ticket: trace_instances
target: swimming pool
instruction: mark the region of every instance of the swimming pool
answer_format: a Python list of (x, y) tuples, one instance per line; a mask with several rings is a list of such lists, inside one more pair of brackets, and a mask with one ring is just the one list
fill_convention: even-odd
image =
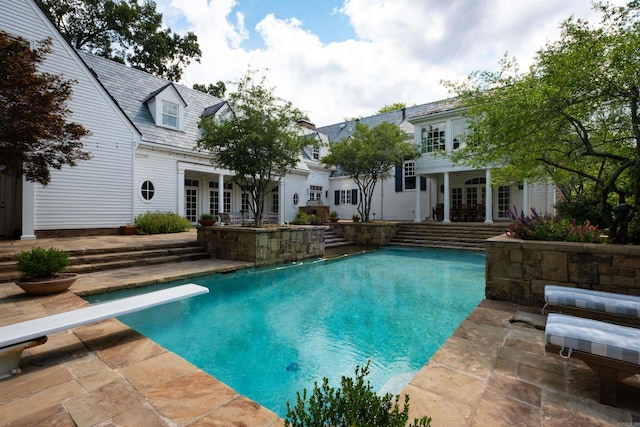
[[(210, 288), (209, 294), (120, 317), (121, 321), (224, 382), (239, 392), (284, 417), (286, 413), (285, 401), (295, 402), (295, 393), (327, 377), (333, 386), (338, 386), (342, 375), (352, 376), (355, 366), (371, 361), (369, 379), (375, 389), (398, 393), (484, 297), (484, 254), (464, 251), (385, 248), (379, 251), (332, 261), (313, 261), (267, 269), (250, 269), (233, 273), (180, 281), (152, 288), (166, 287), (181, 283), (194, 282)], [(87, 297), (90, 302), (104, 301), (137, 293), (149, 292), (151, 287)]]

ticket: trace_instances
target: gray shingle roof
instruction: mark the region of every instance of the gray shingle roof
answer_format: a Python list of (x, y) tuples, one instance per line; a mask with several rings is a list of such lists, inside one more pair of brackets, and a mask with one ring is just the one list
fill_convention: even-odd
[[(84, 52), (78, 51), (80, 57), (94, 73), (105, 88), (141, 133), (144, 141), (188, 149), (194, 148), (196, 139), (201, 135), (198, 126), (201, 116), (207, 108), (221, 104), (223, 100), (213, 96), (147, 73), (107, 59)], [(153, 94), (157, 94), (169, 84), (173, 85), (185, 102), (183, 131), (178, 131), (156, 126), (153, 118), (145, 102)]]
[[(413, 126), (406, 119), (453, 110), (457, 108), (456, 104), (454, 99), (448, 99), (414, 106), (392, 111), (358, 119), (360, 123), (373, 127), (383, 122), (388, 122), (396, 124), (409, 134), (413, 133)], [(316, 128), (317, 131), (326, 135), (330, 142), (337, 142), (350, 136), (355, 130), (355, 126), (356, 120), (352, 120)]]

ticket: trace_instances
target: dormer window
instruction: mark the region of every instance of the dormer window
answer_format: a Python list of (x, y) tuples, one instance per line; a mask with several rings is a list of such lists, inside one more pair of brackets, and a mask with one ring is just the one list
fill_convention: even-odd
[(312, 149), (312, 158), (315, 160), (319, 160), (320, 156), (320, 147), (318, 146), (313, 146)]
[(156, 126), (182, 131), (184, 124), (185, 109), (187, 105), (177, 89), (171, 82), (165, 86), (153, 92), (143, 101), (147, 106)]
[(178, 128), (179, 116), (179, 105), (175, 104), (169, 102), (163, 101), (162, 106), (162, 124), (169, 127)]

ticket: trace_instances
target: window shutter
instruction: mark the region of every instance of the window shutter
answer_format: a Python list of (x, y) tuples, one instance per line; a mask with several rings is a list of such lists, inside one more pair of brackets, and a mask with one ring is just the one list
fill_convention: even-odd
[(395, 192), (402, 192), (403, 190), (403, 165), (398, 163), (395, 167)]
[(421, 175), (420, 180), (420, 191), (426, 191), (427, 185), (427, 181), (426, 177), (422, 177)]
[(358, 203), (358, 191), (357, 189), (353, 189), (352, 192), (352, 204), (355, 205)]
[(335, 190), (334, 195), (335, 198), (334, 203), (336, 205), (340, 205), (340, 190)]

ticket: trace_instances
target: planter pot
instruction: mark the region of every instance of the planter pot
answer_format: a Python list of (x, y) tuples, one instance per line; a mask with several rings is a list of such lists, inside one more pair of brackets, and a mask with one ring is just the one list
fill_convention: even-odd
[(197, 222), (203, 227), (209, 227), (215, 225), (215, 223), (218, 221), (215, 219), (201, 219)]
[(68, 289), (78, 278), (78, 274), (74, 273), (60, 273), (49, 279), (21, 279), (15, 282), (15, 283), (27, 293), (31, 295), (48, 295), (62, 292)]
[(135, 225), (123, 225), (125, 226), (120, 226), (120, 234), (123, 235), (131, 235), (135, 234), (135, 229), (136, 229)]
[(333, 223), (335, 223), (339, 221), (339, 218), (329, 218), (329, 221)]

